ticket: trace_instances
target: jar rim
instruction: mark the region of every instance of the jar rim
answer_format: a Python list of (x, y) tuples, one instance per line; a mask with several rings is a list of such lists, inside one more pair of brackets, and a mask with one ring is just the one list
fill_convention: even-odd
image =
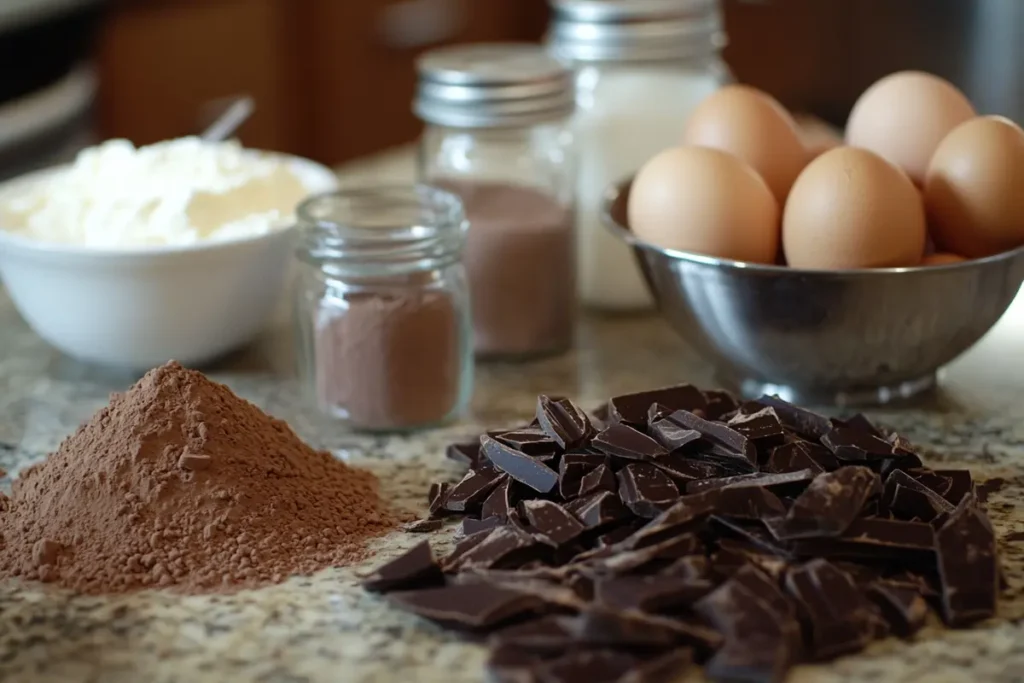
[(296, 209), (300, 238), (299, 257), (306, 261), (372, 267), (397, 267), (411, 270), (432, 267), (440, 263), (459, 260), (468, 226), (461, 199), (452, 192), (426, 184), (402, 184), (349, 186), (335, 191), (310, 195)]

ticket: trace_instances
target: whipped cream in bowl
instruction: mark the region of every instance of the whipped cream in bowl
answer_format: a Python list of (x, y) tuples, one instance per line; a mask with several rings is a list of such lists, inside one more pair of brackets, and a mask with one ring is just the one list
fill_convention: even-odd
[(284, 291), (291, 251), (295, 207), (308, 195), (337, 188), (337, 179), (330, 169), (303, 158), (245, 148), (236, 142), (209, 143), (190, 136), (138, 148), (125, 140), (112, 140), (81, 152), (73, 164), (30, 174), (0, 185), (0, 276), (21, 315), (40, 336), (68, 355), (102, 364), (144, 369), (173, 359), (201, 365), (252, 340), (265, 327)]

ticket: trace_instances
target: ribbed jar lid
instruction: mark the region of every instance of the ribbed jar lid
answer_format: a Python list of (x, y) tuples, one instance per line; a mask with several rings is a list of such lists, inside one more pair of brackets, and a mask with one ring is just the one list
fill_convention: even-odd
[(414, 110), (421, 119), (432, 124), (453, 127), (478, 128), (527, 126), (568, 116), (575, 109), (572, 72), (538, 45), (505, 43), (501, 44), (482, 44), (448, 47), (427, 52), (417, 62), (419, 81)]
[(575, 61), (657, 61), (714, 55), (726, 45), (726, 38), (722, 22), (719, 0), (550, 0), (554, 14), (549, 40), (553, 51), (558, 57)]

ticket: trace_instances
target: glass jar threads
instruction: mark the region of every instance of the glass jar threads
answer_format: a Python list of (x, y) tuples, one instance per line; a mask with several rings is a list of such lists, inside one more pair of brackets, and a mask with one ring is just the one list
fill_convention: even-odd
[(310, 197), (297, 210), (301, 242), (296, 254), (301, 266), (297, 291), (300, 375), (309, 395), (323, 412), (360, 429), (386, 431), (432, 426), (452, 418), (465, 408), (471, 393), (473, 364), (469, 299), (462, 256), (467, 225), (459, 198), (448, 192), (425, 185), (344, 190)]
[(462, 198), (469, 223), (465, 260), (472, 299), (475, 352), (480, 358), (519, 358), (562, 352), (572, 345), (576, 307), (574, 230), (575, 156), (570, 121), (574, 108), (572, 72), (538, 46), (511, 44), (448, 47), (426, 53), (418, 62), (419, 84), (414, 111), (427, 124), (421, 140), (419, 166), (421, 180), (451, 190)]

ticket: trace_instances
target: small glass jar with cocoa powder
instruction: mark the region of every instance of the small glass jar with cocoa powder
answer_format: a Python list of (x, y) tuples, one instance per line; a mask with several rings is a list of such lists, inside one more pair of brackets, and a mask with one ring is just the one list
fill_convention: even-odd
[(467, 226), (461, 201), (450, 192), (423, 185), (350, 189), (311, 197), (298, 207), (300, 245), (296, 253), (302, 266), (297, 289), (300, 377), (319, 409), (357, 429), (379, 431), (407, 430), (440, 424), (464, 411), (472, 389), (471, 311), (465, 270), (461, 261)]
[(451, 190), (462, 198), (469, 223), (465, 259), (472, 299), (475, 353), (478, 358), (525, 358), (563, 352), (572, 346), (576, 305), (576, 254), (574, 222), (576, 171), (571, 120), (575, 107), (572, 71), (534, 44), (481, 44), (442, 48), (428, 52), (418, 61), (419, 85), (414, 110), (426, 124), (420, 144), (419, 172), (422, 181)]

